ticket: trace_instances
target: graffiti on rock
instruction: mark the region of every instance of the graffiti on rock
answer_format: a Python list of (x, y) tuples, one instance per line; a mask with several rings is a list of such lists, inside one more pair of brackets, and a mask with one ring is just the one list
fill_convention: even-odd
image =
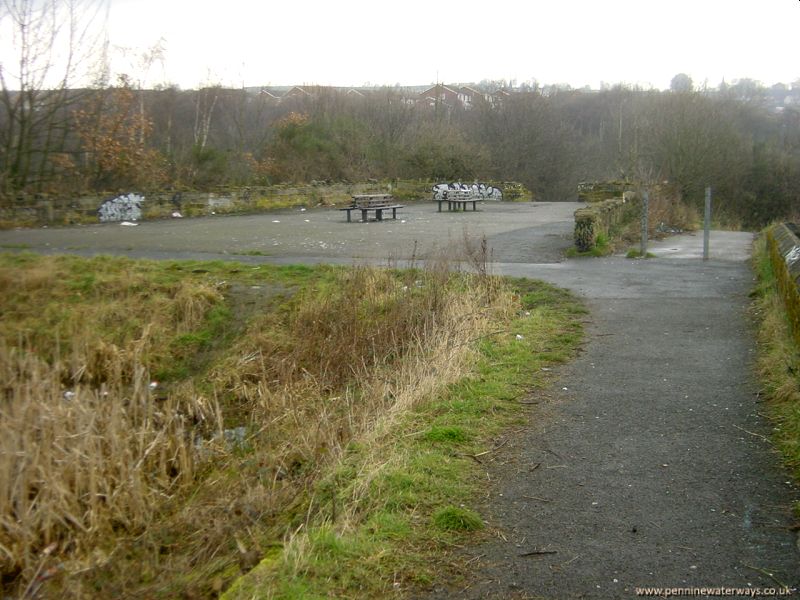
[(433, 186), (433, 199), (438, 200), (447, 199), (448, 192), (453, 191), (465, 191), (470, 192), (472, 196), (490, 200), (503, 200), (503, 194), (501, 189), (482, 183), (464, 184), (460, 182), (452, 183), (440, 183)]
[(141, 218), (142, 214), (141, 206), (145, 198), (135, 193), (118, 196), (112, 199), (107, 200), (98, 208), (98, 214), (100, 222), (125, 221), (135, 221)]

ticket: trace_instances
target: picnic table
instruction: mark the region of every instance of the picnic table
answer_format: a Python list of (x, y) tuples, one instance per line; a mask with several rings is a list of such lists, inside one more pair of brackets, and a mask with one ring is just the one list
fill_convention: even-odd
[(383, 211), (388, 210), (392, 210), (392, 218), (396, 220), (396, 213), (398, 208), (404, 208), (404, 205), (396, 204), (392, 194), (358, 194), (352, 196), (352, 202), (350, 206), (341, 208), (339, 210), (347, 211), (347, 222), (351, 222), (351, 212), (355, 210), (361, 211), (362, 217), (361, 222), (368, 222), (368, 212), (374, 211), (376, 221), (383, 221)]
[(448, 207), (448, 211), (461, 210), (466, 211), (468, 203), (472, 203), (473, 211), (476, 211), (476, 204), (482, 197), (474, 195), (471, 191), (463, 190), (449, 190), (444, 192), (443, 198), (437, 199), (438, 205), (438, 212), (442, 212), (442, 204), (447, 201)]

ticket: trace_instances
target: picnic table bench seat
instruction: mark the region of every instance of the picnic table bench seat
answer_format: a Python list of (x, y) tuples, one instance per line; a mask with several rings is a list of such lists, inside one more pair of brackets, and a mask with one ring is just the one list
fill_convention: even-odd
[(352, 195), (352, 205), (338, 209), (347, 212), (347, 222), (351, 222), (351, 212), (355, 210), (361, 211), (362, 217), (362, 222), (368, 222), (368, 212), (374, 211), (376, 220), (383, 221), (383, 211), (388, 210), (392, 210), (392, 218), (396, 220), (397, 209), (404, 208), (404, 205), (397, 204), (391, 194), (364, 194), (362, 195)]
[(467, 205), (471, 203), (473, 211), (477, 210), (476, 205), (478, 201), (483, 199), (479, 196), (474, 194), (470, 191), (464, 190), (449, 190), (444, 192), (444, 196), (437, 199), (438, 205), (438, 212), (442, 212), (442, 204), (447, 201), (448, 207), (448, 211), (458, 210), (462, 210), (466, 211)]

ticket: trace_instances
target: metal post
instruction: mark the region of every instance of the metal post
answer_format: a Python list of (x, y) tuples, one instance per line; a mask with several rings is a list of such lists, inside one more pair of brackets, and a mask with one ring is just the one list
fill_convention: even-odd
[(647, 257), (648, 227), (649, 195), (648, 191), (644, 191), (642, 197), (641, 233), (641, 244), (640, 253), (642, 258)]
[(705, 190), (705, 202), (704, 225), (703, 257), (703, 260), (709, 260), (710, 219), (711, 221), (711, 187), (707, 186)]

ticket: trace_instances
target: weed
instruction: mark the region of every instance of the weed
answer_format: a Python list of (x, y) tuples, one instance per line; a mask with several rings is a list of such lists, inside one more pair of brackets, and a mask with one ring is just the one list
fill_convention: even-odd
[[(638, 249), (630, 248), (626, 254), (626, 258), (633, 259), (642, 258), (641, 250), (636, 250)], [(654, 254), (646, 251), (644, 258), (648, 259), (657, 257)]]
[(602, 257), (611, 254), (614, 250), (613, 245), (611, 244), (609, 236), (601, 232), (597, 234), (596, 242), (590, 249), (582, 252), (577, 247), (573, 246), (566, 250), (566, 256), (570, 258), (585, 257)]

